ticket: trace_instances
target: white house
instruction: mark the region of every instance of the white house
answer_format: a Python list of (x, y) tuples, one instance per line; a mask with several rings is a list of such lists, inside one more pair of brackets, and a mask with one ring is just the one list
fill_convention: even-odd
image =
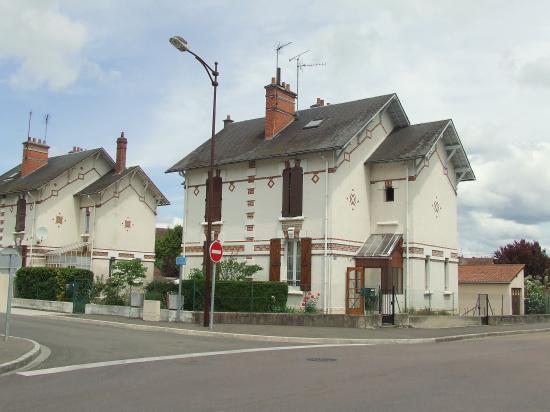
[[(396, 312), (411, 309), (456, 310), (458, 306), (457, 193), (459, 182), (476, 179), (451, 119), (411, 125), (397, 96), (392, 94), (326, 106), (321, 98), (310, 109), (295, 111), (296, 96), (284, 82), (280, 84), (274, 78), (266, 87), (266, 117), (233, 123), (228, 115), (223, 129), (216, 134), (216, 176), (214, 180), (214, 236), (223, 242), (226, 253), (263, 267), (256, 279), (289, 282), (289, 303), (296, 304), (305, 291), (321, 292), (320, 306), (330, 313), (363, 313), (364, 300), (361, 288), (381, 289), (386, 295), (393, 287), (397, 296)], [(205, 194), (211, 144), (207, 141), (168, 170), (184, 175), (186, 207), (184, 242), (189, 268), (201, 266), (205, 236)]]
[(126, 167), (127, 140), (122, 133), (117, 140), (116, 163), (103, 148), (87, 150), (76, 147), (66, 155), (48, 157), (49, 146), (43, 141), (31, 138), (23, 143), (23, 159), (21, 163), (0, 176), (0, 248), (13, 247), (20, 242), (24, 265), (34, 266), (79, 267), (91, 269), (96, 276), (109, 276), (112, 265), (118, 260), (141, 259), (147, 268), (148, 277), (152, 277), (155, 256), (154, 249), (156, 215), (158, 206), (168, 204), (167, 200), (139, 166)]

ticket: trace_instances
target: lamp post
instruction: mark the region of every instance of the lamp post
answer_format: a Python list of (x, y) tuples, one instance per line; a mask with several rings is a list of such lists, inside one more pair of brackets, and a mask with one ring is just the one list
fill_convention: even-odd
[[(214, 162), (215, 156), (215, 138), (216, 100), (218, 83), (217, 79), (219, 74), (218, 70), (218, 62), (214, 62), (214, 69), (210, 66), (200, 57), (189, 49), (187, 41), (179, 36), (174, 36), (169, 39), (170, 43), (181, 52), (187, 52), (194, 56), (197, 61), (203, 66), (210, 80), (213, 87), (212, 131), (211, 136), (210, 165), (208, 173), (207, 229), (206, 238), (206, 249), (202, 252), (206, 255), (212, 242), (212, 213), (213, 191)], [(209, 258), (205, 256), (205, 281), (203, 326), (209, 327), (211, 292), (211, 287), (212, 263)]]

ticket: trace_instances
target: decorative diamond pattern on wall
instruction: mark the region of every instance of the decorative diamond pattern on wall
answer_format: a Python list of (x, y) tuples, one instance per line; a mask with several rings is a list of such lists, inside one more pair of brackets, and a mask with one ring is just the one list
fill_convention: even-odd
[(233, 192), (235, 189), (235, 184), (232, 182), (231, 181), (228, 188), (230, 192)]
[(354, 191), (354, 189), (353, 188), (351, 192), (346, 198), (350, 205), (352, 210), (356, 210), (355, 209), (359, 203), (359, 200), (357, 195)]
[(272, 179), (274, 178), (270, 178), (267, 184), (270, 189), (273, 188), (273, 187), (275, 184), (274, 180)]
[(195, 188), (193, 192), (195, 196), (199, 196), (198, 195), (200, 192), (199, 188), (197, 187), (199, 186), (195, 186)]
[(318, 182), (320, 179), (317, 173), (315, 173), (312, 177), (311, 179), (314, 184), (318, 183)]
[(438, 216), (442, 209), (442, 205), (439, 202), (437, 196), (436, 197), (432, 205), (432, 207), (435, 213), (435, 217), (438, 218)]

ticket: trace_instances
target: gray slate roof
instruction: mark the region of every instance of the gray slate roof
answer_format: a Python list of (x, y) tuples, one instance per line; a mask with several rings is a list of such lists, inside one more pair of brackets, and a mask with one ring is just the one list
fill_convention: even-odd
[(160, 198), (160, 205), (169, 205), (170, 203), (167, 199), (148, 177), (146, 173), (138, 166), (132, 166), (119, 173), (115, 173), (114, 170), (111, 171), (80, 191), (74, 196), (85, 195), (91, 195), (99, 193), (103, 191), (125, 177), (135, 172), (140, 174), (144, 180), (148, 181), (153, 190), (157, 192), (157, 194)]
[[(264, 140), (264, 118), (260, 118), (232, 123), (216, 134), (216, 158), (214, 162), (218, 165), (270, 158), (337, 149), (341, 148), (368, 122), (384, 107), (394, 101), (400, 106), (396, 94), (389, 94), (355, 101), (314, 108), (298, 111), (298, 118), (273, 139), (269, 140)], [(169, 169), (167, 173), (209, 166), (210, 157), (210, 141), (207, 141)], [(309, 121), (324, 118), (319, 127), (308, 129), (303, 128)], [(400, 124), (404, 126), (408, 124), (408, 120), (401, 108), (396, 114)]]
[(386, 162), (390, 162), (417, 159), (426, 156), (436, 141), (448, 124), (450, 120), (437, 121), (413, 125), (397, 129), (391, 132), (388, 136), (378, 147), (367, 161), (373, 163)]
[(103, 153), (108, 160), (114, 165), (114, 163), (108, 154), (102, 148), (94, 149), (57, 156), (50, 157), (47, 164), (28, 175), (22, 178), (20, 172), (21, 165), (16, 166), (0, 176), (0, 194), (5, 194), (21, 192), (38, 189), (42, 186), (78, 164), (80, 162), (99, 153)]

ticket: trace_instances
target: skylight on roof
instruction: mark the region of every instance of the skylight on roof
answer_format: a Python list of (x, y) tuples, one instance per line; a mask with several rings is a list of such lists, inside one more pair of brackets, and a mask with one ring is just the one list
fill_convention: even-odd
[(317, 127), (322, 123), (324, 119), (314, 119), (316, 120), (312, 120), (306, 124), (303, 128), (304, 129), (316, 128)]

